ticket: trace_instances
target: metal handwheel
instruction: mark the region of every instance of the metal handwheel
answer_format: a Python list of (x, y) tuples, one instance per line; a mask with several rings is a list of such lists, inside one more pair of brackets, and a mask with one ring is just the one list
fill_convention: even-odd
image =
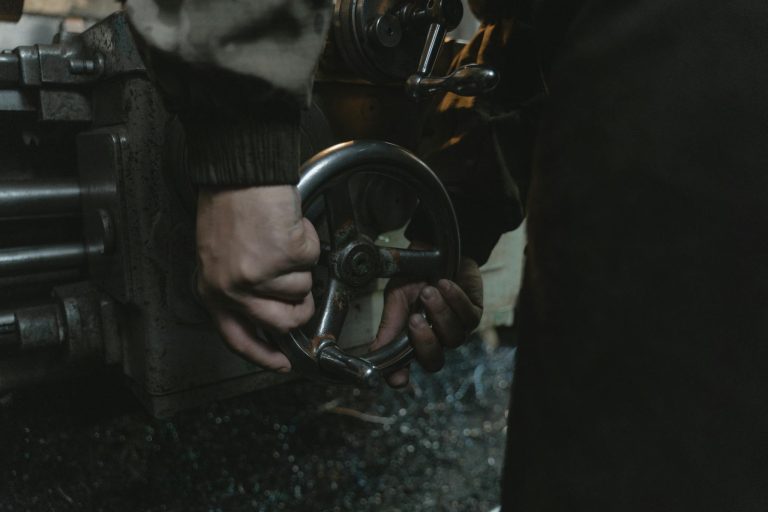
[[(408, 277), (432, 281), (442, 278), (455, 278), (459, 263), (459, 233), (455, 213), (447, 192), (435, 174), (421, 160), (400, 146), (378, 141), (357, 141), (337, 145), (318, 154), (303, 166), (298, 187), (305, 216), (319, 228), (324, 217), (328, 233), (328, 244), (323, 247), (318, 265), (327, 272), (327, 284), (322, 295), (316, 298), (318, 304), (314, 318), (307, 326), (279, 337), (279, 345), (298, 373), (331, 381), (356, 383), (373, 387), (380, 381), (380, 377), (408, 364), (414, 355), (406, 332), (386, 346), (358, 357), (345, 352), (337, 345), (352, 298), (363, 292), (378, 278)], [(421, 214), (429, 220), (434, 246), (427, 250), (405, 249), (375, 245), (373, 236), (365, 231), (359, 222), (360, 212), (350, 188), (350, 179), (367, 174), (395, 180), (415, 193)]]

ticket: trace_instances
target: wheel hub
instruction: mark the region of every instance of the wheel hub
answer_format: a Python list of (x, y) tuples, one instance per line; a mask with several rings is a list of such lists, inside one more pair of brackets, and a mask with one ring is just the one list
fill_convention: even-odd
[(363, 287), (377, 277), (378, 270), (380, 266), (378, 252), (372, 242), (362, 241), (356, 241), (351, 243), (339, 252), (335, 259), (336, 261), (335, 269), (337, 277), (346, 283), (354, 287)]

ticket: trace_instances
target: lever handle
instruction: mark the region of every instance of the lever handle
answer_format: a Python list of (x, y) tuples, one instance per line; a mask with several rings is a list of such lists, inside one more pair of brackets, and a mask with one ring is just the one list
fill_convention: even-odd
[[(417, 100), (434, 93), (444, 91), (449, 91), (462, 96), (474, 96), (492, 91), (498, 84), (499, 80), (498, 73), (492, 68), (476, 64), (471, 64), (460, 67), (447, 77), (432, 77), (432, 73), (447, 32), (457, 27), (463, 15), (462, 3), (455, 0), (430, 0), (423, 13), (431, 22), (416, 73), (410, 76), (406, 82), (406, 92), (412, 99)], [(411, 8), (400, 12), (400, 17), (406, 20), (410, 17), (415, 19), (423, 11), (415, 11)]]
[(409, 96), (414, 99), (420, 99), (428, 95), (446, 91), (462, 96), (475, 96), (491, 92), (498, 84), (500, 78), (496, 70), (487, 66), (476, 64), (468, 64), (457, 69), (451, 74), (445, 77), (433, 77), (417, 73), (409, 77), (406, 84), (406, 89)]
[(370, 388), (374, 388), (378, 386), (381, 378), (374, 366), (367, 361), (345, 353), (334, 343), (330, 342), (323, 345), (318, 349), (316, 356), (320, 369), (341, 380), (364, 385)]

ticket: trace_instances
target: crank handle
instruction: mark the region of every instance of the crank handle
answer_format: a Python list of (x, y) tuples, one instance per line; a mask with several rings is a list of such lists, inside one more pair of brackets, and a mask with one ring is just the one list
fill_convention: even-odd
[(476, 64), (468, 64), (457, 69), (447, 77), (435, 77), (425, 76), (419, 73), (410, 76), (406, 83), (406, 89), (408, 96), (415, 100), (440, 92), (451, 92), (460, 96), (476, 96), (488, 93), (495, 89), (499, 83), (500, 77), (496, 70), (487, 66)]
[(381, 378), (377, 370), (372, 364), (365, 360), (345, 353), (333, 342), (327, 342), (318, 348), (316, 357), (320, 369), (330, 375), (340, 380), (364, 386), (370, 388), (374, 388), (379, 385)]

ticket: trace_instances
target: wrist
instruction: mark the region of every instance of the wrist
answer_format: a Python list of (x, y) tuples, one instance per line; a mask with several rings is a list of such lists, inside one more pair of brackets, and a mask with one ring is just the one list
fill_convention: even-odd
[(274, 185), (268, 186), (234, 187), (210, 186), (200, 187), (198, 194), (198, 228), (202, 220), (209, 229), (237, 231), (241, 229), (253, 230), (254, 225), (264, 228), (264, 224), (288, 228), (300, 222), (302, 216), (300, 200), (295, 185)]
[(281, 115), (260, 116), (256, 114), (249, 114), (239, 118), (188, 120), (184, 123), (188, 152), (188, 167), (193, 183), (202, 186), (241, 187), (284, 185), (295, 185), (298, 181), (298, 170), (300, 162), (299, 125), (298, 111), (291, 111)]

